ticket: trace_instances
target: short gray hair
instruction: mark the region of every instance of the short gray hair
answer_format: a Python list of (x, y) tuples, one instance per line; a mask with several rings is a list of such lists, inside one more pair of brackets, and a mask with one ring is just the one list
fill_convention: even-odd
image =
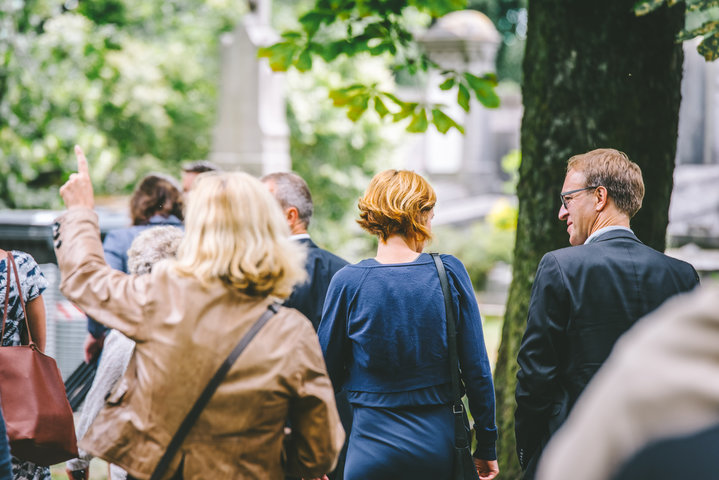
[(175, 257), (181, 240), (184, 234), (183, 230), (179, 228), (171, 226), (158, 226), (149, 228), (139, 233), (132, 243), (128, 251), (128, 273), (138, 275), (150, 273), (154, 265), (161, 260)]
[(260, 180), (264, 182), (272, 181), (275, 184), (274, 195), (280, 204), (283, 210), (292, 207), (297, 208), (299, 219), (307, 229), (313, 213), (313, 205), (311, 193), (305, 180), (297, 174), (288, 172), (277, 172), (265, 175)]

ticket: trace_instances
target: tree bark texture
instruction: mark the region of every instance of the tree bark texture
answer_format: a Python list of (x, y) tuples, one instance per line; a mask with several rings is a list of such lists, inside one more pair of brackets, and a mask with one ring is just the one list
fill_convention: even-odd
[(522, 162), (518, 187), (519, 213), (512, 280), (495, 375), (498, 423), (500, 434), (498, 450), (502, 478), (513, 479), (521, 476), (515, 452), (514, 421), (517, 353), (526, 322), (530, 293), (537, 265), (545, 252), (569, 245), (566, 224), (558, 220), (559, 195), (569, 157), (597, 148), (610, 147), (624, 151), (643, 171), (646, 190), (643, 207), (632, 222), (632, 227), (643, 242), (661, 251), (664, 247), (676, 147), (683, 55), (681, 45), (674, 40), (684, 21), (683, 5), (662, 9), (644, 17), (636, 17), (633, 12), (634, 0), (607, 0), (596, 2), (569, 0), (535, 0), (529, 2), (528, 34), (523, 69), (523, 93), (524, 113), (521, 135)]

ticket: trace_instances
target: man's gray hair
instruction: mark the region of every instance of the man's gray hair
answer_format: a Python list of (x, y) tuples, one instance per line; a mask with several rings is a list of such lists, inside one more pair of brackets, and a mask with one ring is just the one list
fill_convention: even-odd
[(297, 174), (289, 172), (276, 172), (260, 177), (262, 182), (274, 182), (274, 195), (280, 204), (283, 210), (294, 206), (298, 211), (299, 220), (304, 224), (305, 228), (309, 226), (313, 211), (313, 205), (311, 193), (305, 180)]
[(138, 275), (150, 273), (154, 265), (159, 261), (168, 258), (175, 258), (176, 254), (184, 233), (182, 229), (172, 226), (159, 226), (149, 228), (141, 232), (133, 241), (128, 251), (128, 273)]

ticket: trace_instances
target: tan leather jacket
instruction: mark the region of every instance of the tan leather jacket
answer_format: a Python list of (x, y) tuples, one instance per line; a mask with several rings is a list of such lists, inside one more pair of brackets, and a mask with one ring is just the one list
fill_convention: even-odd
[[(178, 276), (166, 262), (157, 264), (150, 275), (134, 277), (112, 269), (104, 261), (96, 213), (80, 208), (68, 211), (57, 220), (55, 237), (56, 253), (62, 277), (61, 292), (89, 315), (138, 342), (127, 372), (108, 397), (105, 406), (80, 444), (88, 452), (121, 466), (137, 479), (148, 479), (187, 412), (226, 356), (272, 301), (232, 293), (220, 283), (206, 290), (193, 278)], [(344, 438), (318, 340), (310, 322), (296, 310), (283, 308), (264, 327), (237, 360), (188, 435), (164, 478), (169, 478), (182, 462), (184, 479), (283, 479), (285, 471), (293, 476), (316, 477), (333, 469)], [(283, 426), (289, 417), (294, 431), (283, 449)]]

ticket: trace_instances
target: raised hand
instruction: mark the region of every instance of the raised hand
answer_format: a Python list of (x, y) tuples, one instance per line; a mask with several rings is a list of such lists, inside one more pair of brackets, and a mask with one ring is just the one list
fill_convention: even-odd
[(72, 173), (67, 181), (60, 189), (60, 193), (68, 209), (77, 208), (88, 208), (92, 209), (94, 206), (94, 197), (92, 184), (89, 175), (88, 164), (83, 151), (80, 147), (76, 145), (75, 152), (77, 159), (77, 173)]

